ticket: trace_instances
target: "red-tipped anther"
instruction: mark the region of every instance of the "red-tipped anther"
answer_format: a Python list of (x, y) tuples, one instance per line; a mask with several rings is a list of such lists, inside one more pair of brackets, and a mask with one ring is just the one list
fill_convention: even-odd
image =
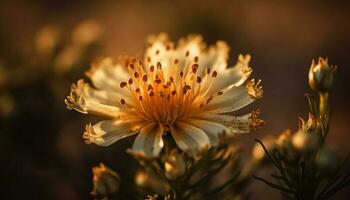
[(147, 75), (144, 75), (143, 77), (143, 81), (146, 82), (147, 82), (148, 78)]
[(201, 77), (197, 76), (197, 83), (201, 83), (201, 79), (202, 81)]
[(214, 78), (217, 77), (217, 72), (214, 70), (212, 74), (213, 79)]
[(127, 84), (126, 82), (121, 82), (120, 85), (121, 88), (125, 87)]

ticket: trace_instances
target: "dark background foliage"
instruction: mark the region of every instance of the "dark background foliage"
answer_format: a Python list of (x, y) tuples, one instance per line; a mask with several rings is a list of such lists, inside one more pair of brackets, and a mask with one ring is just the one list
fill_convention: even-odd
[[(306, 117), (306, 101), (303, 94), (308, 91), (307, 75), (311, 60), (323, 56), (328, 57), (331, 64), (338, 65), (339, 71), (336, 86), (332, 95), (333, 115), (328, 143), (344, 153), (349, 151), (349, 132), (348, 125), (350, 109), (349, 103), (350, 91), (350, 60), (348, 55), (350, 47), (350, 4), (345, 1), (330, 1), (326, 2), (312, 1), (223, 1), (99, 1), (87, 0), (70, 1), (66, 0), (56, 1), (33, 0), (29, 1), (19, 1), (1, 0), (0, 5), (0, 95), (1, 110), (0, 133), (0, 155), (1, 162), (0, 195), (1, 199), (90, 199), (89, 192), (92, 188), (90, 168), (102, 161), (121, 174), (123, 179), (122, 190), (131, 191), (133, 179), (132, 174), (135, 170), (134, 160), (123, 151), (133, 143), (130, 138), (106, 148), (84, 144), (81, 136), (86, 122), (94, 122), (98, 119), (67, 110), (63, 102), (65, 95), (68, 95), (70, 84), (83, 76), (83, 72), (89, 68), (89, 63), (100, 57), (109, 56), (116, 58), (120, 55), (141, 55), (144, 49), (146, 36), (165, 31), (175, 40), (190, 33), (200, 33), (209, 44), (219, 40), (226, 40), (231, 47), (230, 65), (234, 63), (239, 53), (251, 53), (254, 76), (263, 79), (264, 98), (247, 109), (262, 108), (262, 118), (268, 122), (264, 128), (251, 135), (233, 141), (245, 150), (248, 155), (255, 138), (261, 138), (267, 134), (277, 134), (286, 128), (298, 129), (297, 117)], [(36, 33), (41, 27), (48, 25), (60, 26), (67, 38), (73, 28), (84, 20), (96, 20), (103, 29), (103, 36), (99, 46), (76, 67), (63, 75), (54, 75), (51, 64), (43, 64), (44, 70), (35, 67), (26, 70), (24, 75), (21, 70), (32, 64), (25, 62), (30, 59), (26, 53), (32, 44)], [(250, 189), (253, 199), (268, 199), (279, 198), (278, 193), (269, 189), (261, 183), (254, 183)], [(338, 194), (334, 199), (347, 199), (348, 189)], [(20, 75), (11, 76), (16, 73)]]

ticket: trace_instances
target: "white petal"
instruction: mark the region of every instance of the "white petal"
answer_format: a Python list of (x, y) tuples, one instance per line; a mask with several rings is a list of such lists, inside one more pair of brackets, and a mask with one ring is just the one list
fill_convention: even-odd
[(160, 152), (164, 145), (162, 137), (164, 130), (163, 126), (159, 124), (155, 123), (150, 123), (148, 124), (142, 128), (140, 132), (136, 138), (133, 145), (133, 149), (137, 152), (139, 152), (143, 154), (147, 157), (154, 157), (158, 156)]
[(185, 152), (191, 155), (195, 155), (202, 152), (210, 147), (210, 142), (208, 137), (204, 131), (192, 125), (188, 124), (184, 122), (176, 122), (174, 125), (170, 126), (170, 130), (172, 135), (176, 142), (177, 146)]
[[(156, 66), (159, 61), (161, 63), (165, 79), (167, 79), (172, 75), (178, 73), (183, 70), (185, 74), (190, 70), (192, 65), (194, 62), (194, 56), (200, 57), (206, 45), (203, 41), (202, 37), (198, 35), (190, 35), (185, 38), (181, 38), (176, 48), (174, 48), (174, 43), (170, 42), (168, 36), (165, 34), (161, 34), (157, 36), (153, 36), (149, 38), (150, 47), (146, 49), (145, 58), (150, 57), (152, 61), (148, 64)], [(178, 62), (175, 68), (174, 64), (175, 58)], [(189, 52), (188, 56), (185, 55)]]
[(129, 80), (130, 76), (129, 74), (121, 64), (113, 64), (112, 60), (110, 58), (106, 58), (94, 65), (92, 67), (87, 73), (88, 77), (90, 78), (92, 82), (95, 87), (102, 90), (106, 90), (114, 92), (123, 94), (124, 95), (129, 95), (129, 91), (125, 88), (121, 88), (120, 85), (121, 82)]
[(202, 76), (207, 68), (210, 68), (219, 72), (226, 70), (227, 66), (228, 54), (230, 49), (228, 45), (224, 42), (223, 41), (219, 41), (214, 45), (209, 47), (207, 51), (202, 52), (199, 56), (198, 65), (199, 63), (198, 75)]
[(135, 119), (123, 120), (108, 120), (102, 121), (94, 125), (88, 124), (84, 133), (83, 136), (87, 143), (94, 143), (101, 146), (106, 146), (110, 145), (115, 142), (126, 137), (133, 135), (139, 132), (143, 125), (143, 120), (139, 118), (133, 118)]
[(230, 129), (223, 125), (222, 124), (211, 121), (205, 120), (196, 119), (190, 118), (192, 119), (186, 119), (186, 122), (195, 126), (205, 131), (209, 138), (212, 146), (217, 146), (219, 142), (219, 138), (221, 134), (230, 134)]
[(260, 80), (256, 85), (254, 80), (252, 80), (245, 86), (231, 87), (221, 95), (218, 95), (214, 97), (212, 101), (210, 101), (208, 105), (205, 106), (205, 110), (212, 111), (210, 112), (223, 113), (232, 112), (240, 109), (248, 105), (253, 102), (258, 98), (261, 98), (263, 93), (262, 88), (259, 84), (260, 84)]
[(206, 87), (208, 87), (208, 95), (211, 95), (218, 92), (218, 91), (225, 90), (231, 87), (236, 87), (240, 86), (247, 80), (250, 75), (252, 71), (252, 70), (249, 66), (250, 56), (248, 55), (242, 56), (244, 55), (239, 55), (238, 61), (234, 67), (225, 69), (221, 68), (218, 69), (218, 74), (214, 81), (212, 82), (208, 81)]
[(251, 132), (259, 128), (265, 124), (264, 121), (259, 118), (260, 112), (258, 111), (253, 111), (253, 112), (240, 116), (234, 116), (221, 114), (211, 113), (202, 113), (192, 116), (192, 118), (206, 120), (213, 121), (222, 124), (227, 127), (231, 130), (230, 134), (227, 135), (232, 136), (234, 136), (238, 134), (247, 133)]
[[(74, 109), (81, 113), (88, 114), (96, 114), (108, 117), (117, 118), (124, 114), (120, 108), (121, 107), (120, 102), (121, 96), (116, 93), (105, 91), (99, 91), (92, 88), (86, 83), (82, 80), (78, 80), (77, 84), (72, 84), (70, 96), (67, 97), (65, 101), (68, 109)], [(132, 103), (132, 101), (128, 101), (128, 103)]]
[[(174, 47), (173, 43), (170, 42), (168, 36), (164, 33), (162, 33), (156, 36), (151, 36), (147, 39), (150, 45), (151, 46), (146, 49), (145, 54), (145, 61), (148, 65), (149, 66), (154, 65), (152, 66), (157, 66), (157, 63), (160, 62), (162, 67), (163, 72), (166, 79), (168, 79), (170, 75), (172, 66), (174, 63), (175, 59), (177, 59), (175, 50), (173, 48), (169, 49), (169, 47)], [(147, 57), (151, 59), (149, 63), (147, 60)]]

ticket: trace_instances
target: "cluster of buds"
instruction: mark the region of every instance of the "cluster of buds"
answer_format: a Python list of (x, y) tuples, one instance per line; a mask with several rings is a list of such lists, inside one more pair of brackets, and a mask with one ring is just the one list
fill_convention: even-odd
[[(217, 148), (212, 148), (201, 155), (196, 157), (192, 157), (188, 155), (176, 148), (165, 151), (160, 158), (148, 159), (137, 154), (137, 152), (129, 151), (137, 161), (138, 160), (142, 167), (136, 174), (135, 179), (136, 185), (141, 189), (143, 194), (159, 194), (154, 196), (148, 196), (148, 199), (159, 199), (160, 197), (168, 199), (180, 199), (184, 198), (199, 199), (203, 199), (208, 195), (214, 198), (222, 195), (226, 189), (234, 190), (236, 186), (246, 184), (251, 174), (244, 171), (245, 168), (252, 168), (248, 166), (242, 166), (241, 157), (241, 153), (234, 145), (224, 145)], [(224, 173), (225, 178), (221, 178)], [(219, 184), (217, 182), (225, 182)], [(234, 195), (240, 195), (236, 193)]]
[(344, 187), (350, 184), (348, 166), (340, 164), (338, 157), (330, 148), (325, 146), (326, 137), (329, 129), (330, 114), (329, 103), (329, 93), (333, 86), (337, 68), (333, 66), (329, 66), (327, 59), (320, 58), (317, 64), (313, 61), (309, 73), (309, 84), (312, 90), (316, 92), (319, 96), (319, 100), (315, 99), (312, 95), (308, 95), (310, 113), (307, 121), (301, 119), (299, 130), (293, 134), (289, 129), (285, 131), (273, 142), (259, 142), (266, 155), (261, 157), (259, 152), (254, 154), (258, 157), (267, 158), (275, 166), (276, 172), (270, 176), (278, 182), (274, 183), (259, 177), (254, 177), (257, 179), (280, 191), (285, 195), (293, 199), (328, 199), (338, 191)]
[(174, 180), (184, 175), (186, 171), (186, 164), (184, 159), (184, 155), (183, 153), (179, 153), (177, 149), (174, 149), (170, 154), (167, 159), (168, 160), (164, 163), (165, 173), (166, 177), (171, 180)]

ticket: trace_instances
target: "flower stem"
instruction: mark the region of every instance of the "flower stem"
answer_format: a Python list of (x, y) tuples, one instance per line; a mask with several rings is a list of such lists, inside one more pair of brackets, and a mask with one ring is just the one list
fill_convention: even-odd
[(328, 110), (329, 98), (329, 94), (328, 92), (322, 93), (324, 92), (320, 92), (319, 95), (319, 112), (320, 116), (323, 116), (328, 114)]

